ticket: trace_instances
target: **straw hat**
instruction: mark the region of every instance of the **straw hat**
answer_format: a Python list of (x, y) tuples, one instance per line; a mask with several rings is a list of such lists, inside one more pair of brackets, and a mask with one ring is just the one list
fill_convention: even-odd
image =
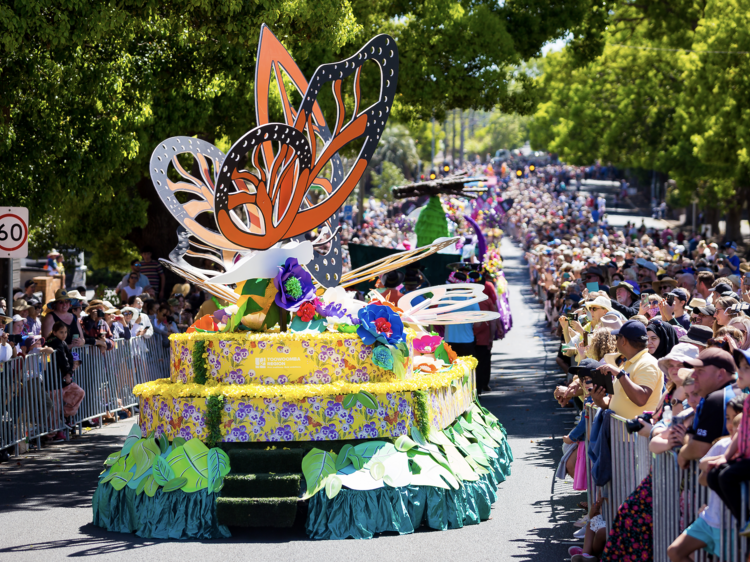
[(70, 299), (81, 300), (85, 300), (86, 298), (85, 296), (80, 294), (79, 291), (75, 290), (70, 290), (72, 291), (68, 291), (68, 296)]
[(595, 306), (603, 308), (610, 312), (614, 311), (613, 310), (610, 299), (602, 296), (598, 296), (592, 301), (586, 302), (584, 306), (587, 308), (590, 308)]
[(60, 255), (60, 252), (59, 252), (53, 248), (47, 255), (47, 259), (48, 258), (56, 257)]
[(13, 302), (13, 307), (14, 311), (22, 311), (27, 310), (32, 307), (30, 306), (29, 306), (27, 302), (23, 299), (18, 299)]
[(69, 297), (68, 292), (64, 289), (58, 289), (60, 290), (56, 291), (54, 297), (53, 302), (57, 302), (65, 300), (71, 300), (71, 297)]
[(170, 294), (174, 295), (175, 294), (182, 294), (184, 298), (189, 294), (190, 286), (187, 282), (182, 284), (178, 283), (174, 285)]

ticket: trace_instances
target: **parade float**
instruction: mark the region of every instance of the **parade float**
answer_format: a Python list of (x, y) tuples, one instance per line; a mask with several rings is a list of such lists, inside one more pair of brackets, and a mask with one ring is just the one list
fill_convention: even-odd
[[(269, 28), (261, 29), (255, 87), (258, 126), (241, 137), (225, 155), (210, 143), (191, 137), (173, 137), (158, 145), (149, 166), (155, 189), (179, 224), (179, 244), (163, 264), (229, 305), (199, 320), (184, 334), (170, 335), (170, 377), (135, 386), (141, 417), (120, 451), (107, 457), (93, 500), (95, 526), (151, 538), (204, 539), (228, 537), (232, 526), (289, 526), (302, 521), (311, 539), (368, 538), (379, 532), (411, 533), (422, 525), (435, 529), (457, 528), (488, 519), (498, 486), (509, 474), (512, 455), (500, 422), (476, 401), (473, 357), (458, 357), (432, 326), (493, 320), (498, 313), (461, 310), (487, 298), (479, 284), (441, 285), (408, 293), (394, 305), (373, 291), (363, 302), (345, 288), (413, 263), (455, 242), (450, 238), (344, 273), (341, 266), (340, 207), (354, 189), (376, 147), (392, 105), (398, 74), (398, 51), (393, 38), (380, 34), (349, 59), (320, 66), (308, 82)], [(360, 110), (360, 70), (367, 60), (376, 62), (381, 76), (378, 102)], [(330, 129), (316, 100), (322, 87), (331, 87), (340, 106)], [(364, 140), (358, 157), (347, 171), (337, 150), (356, 139)], [(268, 98), (274, 83), (282, 102), (285, 122), (270, 122)], [(341, 85), (351, 79), (355, 109), (347, 120)], [(291, 83), (303, 98), (299, 108), (293, 108), (286, 91)], [(217, 265), (212, 270), (201, 267), (207, 260)]]

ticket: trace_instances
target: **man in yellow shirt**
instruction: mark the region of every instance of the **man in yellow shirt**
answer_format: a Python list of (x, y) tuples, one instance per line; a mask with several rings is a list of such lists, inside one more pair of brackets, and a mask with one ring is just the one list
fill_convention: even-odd
[(663, 374), (659, 368), (657, 359), (650, 354), (646, 348), (647, 336), (646, 327), (638, 320), (629, 320), (619, 329), (611, 333), (617, 337), (617, 349), (627, 360), (619, 366), (607, 364), (600, 367), (599, 371), (612, 376), (615, 380), (613, 381), (614, 395), (610, 397), (605, 397), (605, 390), (598, 385), (592, 393), (592, 398), (599, 407), (611, 409), (615, 414), (630, 419), (639, 415), (646, 411), (654, 411), (661, 397), (663, 386)]

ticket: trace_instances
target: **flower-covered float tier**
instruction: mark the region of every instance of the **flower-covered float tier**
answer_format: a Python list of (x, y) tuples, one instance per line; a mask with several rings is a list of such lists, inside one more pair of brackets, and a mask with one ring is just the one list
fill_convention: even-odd
[[(356, 333), (242, 333), (197, 333), (171, 335), (171, 356), (170, 379), (176, 383), (190, 383), (195, 381), (194, 354), (196, 343), (200, 341), (203, 348), (202, 358), (206, 367), (206, 380), (228, 385), (259, 385), (326, 384), (340, 381), (352, 383), (395, 381), (398, 377), (394, 370), (385, 369), (377, 354), (386, 348), (367, 343)], [(406, 347), (408, 354), (403, 357), (403, 379), (411, 379), (414, 332), (406, 329)]]
[[(142, 431), (160, 436), (205, 439), (212, 431), (222, 442), (309, 441), (394, 437), (407, 434), (412, 423), (426, 430), (430, 426), (440, 429), (447, 427), (472, 404), (475, 388), (473, 371), (477, 362), (472, 356), (455, 359), (451, 366), (431, 374), (416, 374), (411, 379), (357, 384), (339, 380), (332, 383), (301, 385), (220, 384), (214, 378), (205, 385), (175, 383), (165, 378), (136, 386), (134, 392), (140, 399)], [(209, 416), (209, 401), (218, 396), (222, 404), (220, 416)]]

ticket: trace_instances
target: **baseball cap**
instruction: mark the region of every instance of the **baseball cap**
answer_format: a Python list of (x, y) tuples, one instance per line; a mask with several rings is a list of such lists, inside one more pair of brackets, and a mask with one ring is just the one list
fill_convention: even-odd
[(728, 241), (730, 242), (726, 242), (724, 246), (726, 248), (731, 248), (735, 250), (737, 249), (737, 244), (733, 241)]
[(33, 279), (29, 279), (24, 283), (24, 287), (27, 288), (30, 286), (38, 284)]
[(589, 358), (587, 358), (582, 360), (578, 366), (574, 366), (569, 368), (569, 373), (585, 376), (591, 372), (596, 370), (600, 367), (599, 362)]
[(688, 300), (688, 295), (686, 291), (684, 289), (680, 288), (676, 288), (669, 292), (668, 294), (676, 297), (685, 302)]
[(734, 349), (732, 353), (735, 364), (738, 365), (740, 364), (740, 358), (744, 358), (745, 362), (750, 365), (750, 350)]
[(646, 268), (656, 273), (659, 269), (657, 265), (643, 258), (639, 258), (635, 260), (638, 266)]
[(641, 342), (645, 342), (648, 340), (646, 327), (643, 323), (637, 320), (629, 320), (622, 325), (619, 329), (612, 331), (611, 334), (615, 336), (620, 335), (631, 341)]
[(731, 286), (726, 283), (719, 283), (719, 284), (709, 290), (712, 292), (717, 292), (720, 294), (722, 294), (726, 292), (731, 292), (734, 290)]
[(706, 366), (714, 366), (721, 369), (725, 369), (729, 373), (734, 373), (738, 370), (732, 354), (722, 349), (715, 347), (710, 347), (701, 351), (697, 358), (691, 359), (684, 359), (683, 364), (687, 367), (696, 368)]
[(709, 316), (714, 316), (716, 312), (714, 305), (710, 304), (708, 304), (708, 305), (700, 307), (695, 307), (694, 310), (701, 314)]

